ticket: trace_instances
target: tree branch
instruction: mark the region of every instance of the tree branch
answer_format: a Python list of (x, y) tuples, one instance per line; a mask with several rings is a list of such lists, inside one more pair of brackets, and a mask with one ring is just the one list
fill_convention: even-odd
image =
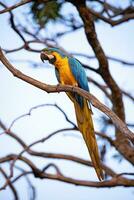
[[(70, 0), (76, 7), (79, 13), (79, 14), (83, 21), (85, 32), (87, 39), (93, 50), (95, 54), (99, 64), (98, 72), (101, 76), (111, 91), (111, 98), (113, 107), (113, 111), (117, 114), (119, 118), (123, 120), (125, 123), (125, 116), (124, 105), (122, 95), (122, 93), (118, 85), (111, 75), (109, 68), (109, 64), (107, 58), (103, 49), (98, 39), (95, 27), (93, 15), (86, 5), (86, 1), (84, 0), (80, 1)], [(134, 150), (131, 146), (131, 145), (119, 129), (116, 129), (115, 135), (116, 137), (116, 143), (118, 143), (118, 148), (117, 150), (123, 155), (125, 155), (125, 157), (129, 162), (134, 163)], [(127, 150), (129, 153), (129, 155), (124, 154)]]
[(6, 180), (6, 181), (10, 188), (14, 196), (14, 200), (19, 200), (18, 194), (15, 188), (10, 180), (8, 180), (8, 177), (5, 171), (1, 168), (0, 169), (1, 174), (2, 173)]
[(5, 10), (1, 10), (0, 13), (1, 14), (8, 12), (16, 8), (28, 3), (32, 2), (32, 0), (24, 0), (20, 1), (19, 3), (17, 3), (14, 5), (4, 9)]
[[(65, 176), (64, 175), (60, 173), (56, 174), (52, 174), (44, 172), (36, 167), (30, 160), (25, 157), (21, 156), (18, 159), (22, 161), (26, 164), (32, 169), (34, 176), (39, 178), (42, 179), (48, 179), (55, 180), (59, 181), (64, 182), (75, 185), (91, 187), (103, 188), (108, 187), (115, 187), (119, 186), (132, 187), (134, 186), (134, 180), (125, 178), (124, 177), (116, 176), (111, 179), (107, 181), (98, 182), (92, 181), (80, 180), (72, 178)], [(9, 161), (14, 160), (14, 157), (15, 159), (17, 155), (13, 154), (11, 155), (9, 155), (3, 158), (0, 158), (0, 163), (8, 162)], [(2, 189), (4, 189), (3, 187)], [(5, 186), (6, 188), (6, 185)]]
[[(55, 153), (38, 152), (34, 150), (31, 149), (32, 146), (41, 142), (45, 139), (44, 138), (33, 143), (29, 145), (28, 145), (20, 138), (14, 133), (9, 129), (7, 129), (5, 125), (4, 125), (2, 121), (0, 121), (0, 125), (5, 132), (8, 133), (8, 136), (16, 140), (24, 149), (23, 151), (25, 151), (30, 154), (30, 155), (44, 158), (61, 159), (62, 159), (74, 162), (87, 166), (93, 167), (92, 163), (90, 161), (86, 160), (83, 159), (72, 155), (63, 154)], [(106, 175), (112, 176), (112, 177), (116, 175), (116, 173), (111, 169), (107, 166), (105, 164), (101, 163), (102, 167), (105, 172)], [(111, 145), (114, 145), (114, 143), (111, 139), (111, 138), (101, 133), (97, 132), (96, 133), (96, 134), (105, 139), (108, 140)], [(58, 133), (57, 130), (56, 132)], [(71, 130), (70, 128), (69, 130)], [(47, 138), (46, 136), (45, 138)], [(72, 129), (73, 131), (73, 128)], [(61, 130), (62, 132), (62, 129)]]
[(1, 61), (5, 66), (13, 75), (26, 82), (31, 84), (36, 87), (49, 93), (61, 92), (65, 92), (69, 91), (78, 93), (79, 94), (91, 102), (93, 105), (95, 107), (104, 113), (110, 118), (117, 129), (119, 129), (122, 134), (126, 137), (134, 144), (134, 135), (127, 127), (125, 123), (112, 111), (107, 107), (104, 105), (94, 96), (80, 88), (68, 85), (60, 85), (56, 86), (48, 85), (30, 77), (24, 74), (18, 70), (13, 67), (6, 58), (3, 53), (1, 49), (0, 52), (0, 59)]

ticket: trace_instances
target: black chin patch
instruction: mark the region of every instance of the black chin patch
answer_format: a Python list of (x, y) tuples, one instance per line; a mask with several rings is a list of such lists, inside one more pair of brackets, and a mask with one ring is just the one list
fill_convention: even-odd
[(54, 63), (56, 60), (55, 55), (53, 58), (49, 59), (49, 61), (51, 64), (55, 64)]

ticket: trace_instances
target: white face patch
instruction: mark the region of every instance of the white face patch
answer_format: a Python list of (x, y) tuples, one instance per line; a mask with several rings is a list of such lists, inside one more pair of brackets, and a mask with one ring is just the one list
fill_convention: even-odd
[(50, 55), (52, 54), (48, 55), (48, 53), (47, 55), (49, 59), (49, 60), (54, 59), (54, 55)]

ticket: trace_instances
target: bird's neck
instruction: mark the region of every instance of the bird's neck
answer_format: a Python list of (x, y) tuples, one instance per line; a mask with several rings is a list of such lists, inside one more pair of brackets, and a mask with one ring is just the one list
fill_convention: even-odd
[(66, 65), (68, 61), (67, 57), (63, 57), (65, 58), (61, 57), (58, 53), (54, 53), (52, 54), (56, 57), (56, 61), (54, 63), (55, 67), (59, 70), (64, 66)]

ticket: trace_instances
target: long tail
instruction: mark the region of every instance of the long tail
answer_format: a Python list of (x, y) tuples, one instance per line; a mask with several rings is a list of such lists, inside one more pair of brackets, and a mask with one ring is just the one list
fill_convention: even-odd
[(71, 101), (72, 99), (74, 104), (76, 115), (77, 121), (79, 130), (80, 130), (82, 134), (88, 149), (94, 167), (98, 177), (100, 181), (104, 179), (104, 177), (103, 172), (101, 167), (99, 155), (98, 148), (95, 136), (93, 123), (92, 118), (92, 112), (89, 108), (89, 106), (86, 99), (84, 99), (84, 105), (82, 109), (77, 102), (77, 101), (71, 98)]

